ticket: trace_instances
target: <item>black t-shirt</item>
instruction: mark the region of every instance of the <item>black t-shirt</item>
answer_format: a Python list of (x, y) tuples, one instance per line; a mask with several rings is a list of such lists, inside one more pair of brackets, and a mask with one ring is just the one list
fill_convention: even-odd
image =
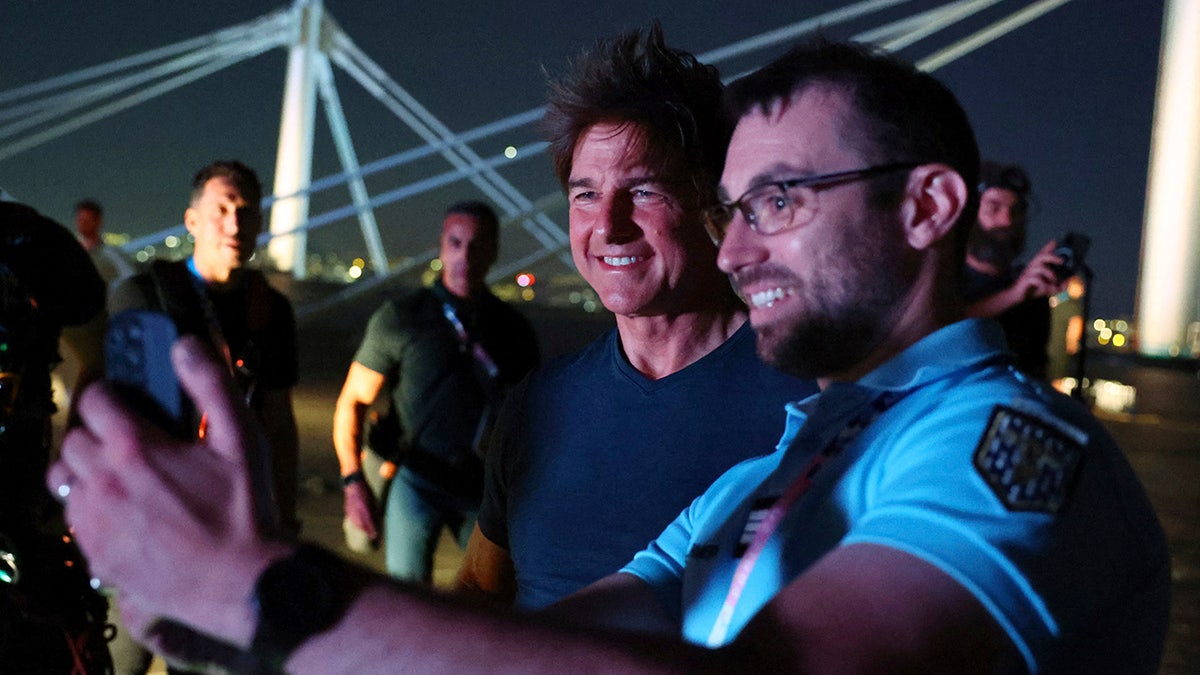
[[(204, 295), (211, 307), (223, 339), (229, 349), (231, 361), (240, 386), (246, 391), (253, 387), (252, 408), (260, 405), (262, 391), (290, 388), (296, 384), (298, 376), (298, 362), (294, 313), (290, 301), (271, 286), (260, 271), (247, 269), (236, 270), (229, 284), (220, 290), (204, 284), (187, 269), (187, 260), (168, 263), (157, 273), (176, 281), (185, 280), (171, 285), (188, 287)], [(118, 285), (110, 296), (113, 313), (130, 308), (159, 307), (153, 268)], [(203, 322), (203, 318), (183, 317), (193, 322)], [(171, 293), (184, 291), (174, 287)]]
[[(1004, 330), (1009, 347), (1015, 356), (1017, 366), (1025, 373), (1039, 379), (1046, 379), (1048, 362), (1047, 347), (1049, 341), (1051, 317), (1048, 298), (1031, 298), (1015, 305), (996, 317)], [(983, 274), (966, 265), (964, 276), (964, 300), (971, 303), (999, 292), (1011, 286), (1019, 276), (1021, 268), (1014, 269), (1006, 276), (996, 277)]]
[[(498, 366), (500, 386), (513, 385), (538, 364), (539, 355), (534, 331), (528, 321), (512, 308), (488, 292), (471, 304), (461, 303), (437, 284), (433, 289), (421, 289), (405, 297), (385, 303), (372, 315), (354, 361), (386, 377), (395, 410), (412, 452), (461, 469), (465, 477), (458, 486), (446, 485), (447, 480), (440, 481), (445, 488), (460, 488), (479, 496), (483, 466), (471, 448), (487, 399), (475, 370), (477, 366), (471, 354), (463, 349), (456, 332), (445, 314), (444, 303), (448, 301), (472, 339), (479, 342)], [(410, 462), (410, 468), (416, 471), (419, 460)]]

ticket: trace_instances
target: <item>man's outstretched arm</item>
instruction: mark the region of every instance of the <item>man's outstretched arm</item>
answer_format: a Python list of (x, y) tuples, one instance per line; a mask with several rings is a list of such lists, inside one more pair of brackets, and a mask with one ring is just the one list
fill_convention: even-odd
[[(657, 599), (648, 585), (628, 573), (608, 577), (546, 616), (482, 610), (459, 599), (400, 584), (335, 558), (329, 578), (365, 577), (339, 600), (347, 606), (326, 628), (304, 639), (286, 661), (287, 672), (308, 673), (409, 670), (558, 672), (583, 669), (630, 672), (824, 672), (828, 670), (954, 672), (1021, 670), (1023, 665), (1011, 643), (977, 600), (942, 571), (908, 554), (877, 545), (859, 544), (835, 549), (780, 592), (727, 648), (712, 650), (642, 632), (653, 622)], [(183, 338), (173, 351), (177, 371), (196, 404), (209, 415), (209, 433), (202, 442), (179, 440), (129, 410), (115, 391), (101, 384), (86, 389), (79, 404), (82, 425), (68, 434), (61, 459), (47, 475), (51, 491), (65, 498), (66, 514), (96, 576), (117, 587), (123, 614), (134, 637), (167, 654), (186, 652), (189, 644), (164, 640), (163, 619), (169, 619), (244, 650), (251, 646), (261, 618), (254, 590), (265, 570), (295, 553), (297, 546), (266, 540), (258, 528), (246, 459), (263, 437), (222, 364), (194, 338)]]
[[(97, 577), (118, 588), (123, 614), (134, 637), (167, 654), (187, 652), (190, 645), (170, 641), (161, 629), (165, 618), (244, 650), (251, 646), (260, 619), (253, 590), (269, 566), (294, 554), (296, 546), (265, 539), (258, 529), (245, 457), (263, 437), (220, 362), (193, 338), (182, 338), (173, 351), (177, 371), (196, 404), (209, 415), (208, 435), (201, 443), (176, 439), (130, 410), (114, 390), (102, 384), (87, 388), (79, 405), (83, 424), (65, 440), (63, 459), (50, 470), (48, 482), (55, 494), (63, 495), (69, 519)], [(580, 667), (617, 668), (631, 672), (698, 671), (715, 662), (707, 651), (671, 640), (573, 627), (558, 619), (479, 610), (453, 597), (441, 596), (371, 573), (339, 619), (326, 630), (304, 641), (286, 663), (287, 671), (320, 673), (393, 670), (399, 667), (417, 670), (559, 672)], [(365, 574), (362, 570), (340, 560), (346, 575)]]

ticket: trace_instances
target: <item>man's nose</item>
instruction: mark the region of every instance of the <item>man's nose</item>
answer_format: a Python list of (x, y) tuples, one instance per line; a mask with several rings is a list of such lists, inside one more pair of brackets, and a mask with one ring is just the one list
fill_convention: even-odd
[(767, 256), (766, 248), (762, 245), (761, 236), (752, 231), (746, 223), (742, 214), (739, 212), (734, 214), (733, 219), (727, 226), (718, 253), (718, 267), (727, 274), (731, 274), (748, 265), (756, 264), (764, 261)]
[(633, 218), (633, 205), (628, 199), (608, 198), (601, 203), (597, 219), (596, 229), (602, 234), (606, 241), (613, 242), (627, 241), (636, 238), (640, 232), (640, 228)]

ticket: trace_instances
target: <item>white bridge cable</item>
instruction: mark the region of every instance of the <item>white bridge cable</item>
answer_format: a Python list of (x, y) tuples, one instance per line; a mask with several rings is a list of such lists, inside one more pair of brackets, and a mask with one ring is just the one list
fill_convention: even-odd
[[(313, 181), (304, 192), (318, 191), (439, 153), (457, 169), (390, 191), (369, 200), (370, 207), (391, 203), (468, 177), (503, 209), (506, 223), (519, 218), (544, 248), (516, 263), (521, 265), (553, 255), (566, 247), (566, 234), (538, 208), (543, 200), (532, 203), (493, 170), (512, 161), (497, 157), (485, 162), (465, 144), (530, 124), (542, 118), (546, 107), (537, 107), (455, 135), (405, 91), (339, 30), (334, 35), (329, 58), (415, 131), (426, 144)], [(889, 49), (900, 49), (995, 4), (1001, 0), (956, 0), (945, 5), (858, 35), (857, 39), (873, 42)], [(867, 0), (699, 55), (702, 61), (714, 63), (773, 46), (817, 29), (908, 2), (904, 0)], [(1066, 0), (1041, 0), (978, 32), (917, 62), (918, 67), (928, 70), (939, 68), (1070, 1)], [(180, 54), (220, 35), (228, 35), (252, 25), (286, 25), (287, 9), (252, 22), (123, 60), (149, 62), (152, 54), (169, 56)], [(114, 62), (0, 94), (0, 102), (14, 100), (118, 69), (119, 62)], [(345, 207), (324, 213), (292, 230), (301, 231), (324, 226), (356, 212), (356, 207)], [(183, 231), (180, 226), (125, 245), (128, 251)], [(545, 150), (546, 143), (529, 145), (519, 151), (521, 160)], [(17, 153), (10, 148), (0, 148), (0, 159)], [(55, 134), (59, 136), (94, 120), (89, 120)], [(540, 225), (531, 228), (531, 218)]]
[[(372, 209), (413, 197), (456, 182), (465, 177), (459, 170), (451, 170), (422, 179), (374, 196), (368, 200), (367, 206)], [(310, 217), (307, 221), (288, 230), (276, 233), (265, 231), (259, 235), (257, 243), (260, 247), (275, 236), (285, 236), (312, 231), (355, 215), (357, 206), (347, 205)], [(169, 228), (128, 241), (119, 247), (128, 253), (133, 253), (148, 246), (155, 245), (170, 236), (187, 236), (186, 227), (181, 223)], [(534, 157), (545, 149), (548, 143), (538, 141), (518, 148), (518, 159), (512, 160), (499, 154), (485, 162), (492, 167)], [(261, 211), (267, 212), (274, 201), (293, 195), (265, 196), (260, 204)], [(535, 207), (531, 206), (531, 210), (522, 216), (535, 212)]]
[(726, 46), (697, 55), (697, 59), (705, 63), (713, 64), (754, 51), (771, 47), (784, 43), (823, 27), (833, 25), (861, 17), (871, 13), (909, 2), (911, 0), (865, 0), (849, 6), (830, 11), (824, 14), (738, 41)]
[(344, 116), (328, 58), (323, 54), (318, 54), (316, 60), (317, 86), (344, 173), (350, 176), (348, 186), (358, 217), (361, 230), (373, 268), (377, 274), (386, 275), (388, 270), (388, 261), (382, 244), (373, 210), (369, 207), (369, 194), (359, 173), (358, 159), (352, 143), (348, 126)]
[[(353, 176), (345, 172), (328, 175), (310, 182), (309, 191), (315, 192), (342, 184), (354, 176), (365, 177), (421, 159), (438, 153), (453, 144), (446, 141), (439, 141), (403, 151), (362, 165), (357, 173)], [(458, 135), (459, 142), (466, 143), (488, 137), (536, 122), (544, 114), (545, 108), (541, 107), (474, 128)], [(279, 200), (295, 195), (278, 195)]]
[(1041, 0), (1013, 13), (1007, 17), (949, 46), (944, 48), (917, 62), (916, 65), (919, 69), (931, 72), (991, 42), (1065, 4), (1071, 0)]
[(212, 45), (148, 69), (97, 83), (42, 99), (0, 110), (0, 119), (22, 117), (17, 121), (0, 128), (0, 140), (20, 132), (43, 124), (105, 99), (111, 98), (138, 86), (153, 82), (182, 71), (188, 71), (211, 63), (234, 59), (249, 58), (269, 49), (284, 44), (277, 37), (263, 36), (251, 41)]
[(245, 23), (219, 30), (212, 33), (101, 64), (8, 90), (0, 92), (0, 104), (55, 90), (123, 70), (129, 69), (214, 44), (233, 42), (264, 33), (274, 33), (287, 27), (289, 10), (283, 9)]
[[(855, 39), (878, 43), (883, 40), (892, 40), (880, 45), (890, 49), (898, 49), (1002, 0), (959, 0), (859, 35)], [(457, 142), (441, 139), (379, 159), (363, 165), (356, 176), (364, 177), (413, 162), (443, 151), (451, 146), (469, 143), (536, 122), (543, 117), (546, 107), (541, 106), (462, 132), (456, 136)], [(908, 0), (890, 0), (886, 2), (869, 2), (827, 13), (754, 38), (702, 55), (702, 59), (715, 56), (710, 62), (738, 55), (792, 38), (817, 27), (851, 19)], [(315, 192), (338, 185), (355, 176), (344, 172), (322, 177), (311, 182), (308, 190)], [(531, 215), (536, 212), (525, 209), (525, 213)], [(279, 195), (280, 199), (293, 195)]]
[[(910, 45), (932, 34), (1002, 1), (1003, 0), (958, 0), (947, 4), (854, 36), (855, 40), (873, 43), (888, 50), (897, 50)], [(558, 251), (550, 249), (544, 249), (505, 265), (496, 271), (497, 278), (502, 278), (540, 261)], [(812, 22), (802, 22), (796, 26)]]
[(7, 144), (0, 149), (0, 161), (57, 138), (78, 129), (166, 93), (259, 54), (277, 45), (269, 40), (264, 40), (255, 50), (219, 59), (148, 87), (139, 92), (115, 100), (76, 117), (52, 126), (42, 131)]
[[(114, 76), (91, 84), (81, 84), (86, 80), (94, 80), (96, 77), (70, 77), (71, 84), (82, 83), (78, 86), (64, 90), (64, 78), (54, 78), (56, 86), (41, 86), (51, 81), (44, 81), (6, 92), (0, 92), (0, 106), (9, 101), (18, 101), (29, 96), (13, 96), (34, 86), (43, 91), (63, 90), (38, 98), (10, 104), (6, 107), (0, 107), (0, 119), (8, 119), (59, 106), (63, 102), (87, 95), (90, 91), (112, 89), (118, 84), (145, 72), (152, 73), (151, 78), (181, 69), (194, 63), (197, 58), (204, 59), (205, 55), (216, 54), (222, 49), (243, 49), (246, 41), (256, 41), (266, 36), (278, 36), (283, 45), (285, 26), (280, 26), (271, 31), (257, 29), (253, 32), (246, 29), (220, 31), (221, 39), (215, 39), (211, 36), (190, 43), (199, 43), (183, 50), (172, 48), (166, 54), (154, 59), (136, 58), (131, 66), (120, 68), (105, 68), (105, 74)], [(140, 66), (153, 61), (158, 63), (148, 68), (132, 69), (133, 65)], [(122, 71), (131, 72), (136, 75), (121, 75)], [(166, 64), (178, 64), (174, 69)], [(173, 57), (171, 61), (164, 60), (168, 57)]]
[[(373, 196), (367, 203), (372, 208), (377, 208), (431, 191), (455, 183), (463, 178), (462, 172), (457, 169), (433, 175)], [(276, 237), (310, 231), (353, 215), (355, 211), (354, 205), (348, 204), (312, 217), (307, 221), (285, 232), (264, 232), (258, 236), (259, 243), (266, 243), (272, 236)], [(502, 155), (497, 155), (483, 162), (481, 168), (469, 167), (468, 172), (476, 173), (485, 168), (495, 167), (513, 161)], [(527, 145), (526, 149), (535, 150), (546, 147), (544, 141)], [(126, 245), (127, 249), (136, 250), (136, 240)], [(505, 216), (506, 221), (513, 220)]]
[[(344, 66), (354, 65), (346, 70), (357, 78), (369, 76), (379, 90), (386, 92), (386, 97), (377, 97), (383, 102), (391, 100), (389, 107), (396, 114), (428, 143), (440, 141), (451, 143), (450, 147), (440, 153), (446, 160), (463, 171), (473, 165), (484, 169), (471, 176), (471, 182), (496, 202), (506, 217), (528, 207), (530, 201), (505, 179), (489, 167), (481, 165), (481, 159), (474, 151), (457, 140), (451, 131), (354, 45), (344, 33), (338, 33), (335, 55), (335, 61)], [(542, 213), (522, 222), (523, 227), (544, 246), (555, 246), (567, 240), (567, 236), (560, 226)], [(571, 267), (570, 258), (566, 257), (563, 263)]]
[(950, 3), (874, 29), (858, 33), (851, 38), (856, 41), (874, 44), (889, 51), (897, 51), (912, 45), (916, 42), (1004, 0), (957, 0)]

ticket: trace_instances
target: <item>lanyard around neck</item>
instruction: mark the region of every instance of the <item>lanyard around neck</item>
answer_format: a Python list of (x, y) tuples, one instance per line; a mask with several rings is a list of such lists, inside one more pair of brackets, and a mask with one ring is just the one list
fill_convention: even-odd
[(877, 396), (860, 414), (855, 417), (819, 452), (815, 454), (806, 467), (769, 509), (756, 529), (752, 542), (743, 555), (737, 566), (724, 602), (708, 638), (707, 645), (715, 649), (725, 643), (733, 615), (749, 577), (767, 542), (793, 504), (810, 489), (814, 482), (814, 478), (826, 461), (838, 456), (854, 439), (888, 409), (906, 395), (908, 391), (887, 391)]

